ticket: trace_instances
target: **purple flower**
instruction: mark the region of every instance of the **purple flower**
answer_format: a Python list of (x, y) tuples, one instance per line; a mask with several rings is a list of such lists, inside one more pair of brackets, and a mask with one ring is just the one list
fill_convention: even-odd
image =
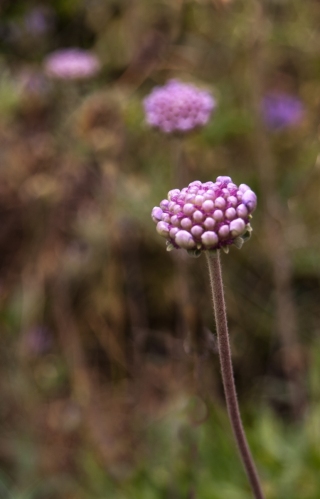
[(40, 7), (35, 7), (29, 11), (27, 13), (24, 18), (25, 28), (26, 26), (27, 31), (35, 35), (42, 35), (51, 30), (53, 26), (54, 22), (54, 12), (50, 8), (42, 6), (38, 6)]
[(265, 95), (262, 101), (262, 113), (264, 121), (267, 127), (272, 130), (280, 130), (297, 124), (302, 120), (304, 113), (304, 106), (301, 100), (297, 97), (282, 93), (271, 93), (266, 95)]
[(51, 77), (70, 80), (77, 79), (85, 79), (93, 77), (97, 74), (101, 67), (99, 59), (92, 53), (88, 51), (76, 48), (71, 48), (67, 49), (63, 49), (55, 51), (47, 56), (44, 61), (44, 68), (47, 75)]
[(151, 93), (143, 101), (147, 124), (157, 128), (166, 133), (179, 132), (187, 132), (197, 127), (204, 126), (208, 121), (212, 112), (216, 105), (215, 100), (208, 91), (201, 90), (190, 84), (182, 83), (176, 80), (170, 80), (162, 87), (155, 87)]
[(235, 244), (239, 249), (246, 238), (250, 236), (252, 229), (250, 225), (251, 213), (255, 210), (257, 203), (257, 198), (254, 192), (245, 184), (238, 186), (232, 182), (231, 178), (226, 176), (219, 176), (215, 182), (206, 182), (194, 181), (180, 191), (179, 189), (174, 189), (169, 192), (167, 199), (161, 201), (160, 206), (153, 208), (151, 216), (153, 220), (157, 225), (157, 232), (167, 240), (167, 250), (183, 248), (188, 250), (193, 256), (198, 256), (202, 250), (213, 250), (221, 248), (227, 251), (229, 245)]

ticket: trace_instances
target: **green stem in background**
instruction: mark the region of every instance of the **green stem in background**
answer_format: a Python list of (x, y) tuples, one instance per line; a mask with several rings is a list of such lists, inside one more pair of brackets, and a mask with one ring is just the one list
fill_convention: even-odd
[(218, 340), (219, 353), (221, 370), (225, 396), (229, 418), (237, 444), (239, 452), (251, 486), (255, 499), (264, 499), (258, 475), (248, 444), (241, 419), (234, 379), (228, 330), (221, 269), (220, 258), (220, 251), (217, 250), (213, 252), (205, 251), (209, 270), (210, 279)]
[(179, 135), (172, 138), (172, 142), (173, 150), (173, 162), (174, 166), (173, 171), (173, 180), (172, 185), (174, 185), (180, 189), (186, 185), (190, 182), (188, 171), (188, 167), (185, 156), (185, 137)]

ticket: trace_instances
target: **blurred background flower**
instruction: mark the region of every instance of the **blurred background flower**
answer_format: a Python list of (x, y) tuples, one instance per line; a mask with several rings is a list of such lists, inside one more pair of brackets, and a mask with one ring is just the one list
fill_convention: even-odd
[(26, 13), (24, 17), (24, 24), (26, 31), (34, 36), (40, 36), (48, 33), (52, 31), (54, 27), (55, 21), (55, 13), (53, 9), (48, 6), (40, 5), (34, 7), (28, 11)]
[(69, 80), (84, 79), (93, 77), (100, 71), (100, 63), (98, 57), (88, 51), (77, 48), (70, 48), (66, 49), (60, 49), (53, 52), (46, 57), (44, 61), (44, 70), (47, 75), (54, 78)]
[(150, 95), (145, 98), (143, 103), (146, 116), (147, 123), (152, 126), (158, 128), (165, 133), (180, 132), (184, 133), (190, 131), (207, 123), (216, 104), (214, 99), (208, 91), (201, 90), (190, 84), (183, 83), (176, 80), (171, 80), (162, 87), (157, 87), (153, 89)]
[(265, 95), (262, 102), (262, 113), (266, 126), (271, 130), (281, 130), (291, 126), (297, 125), (302, 122), (305, 115), (305, 108), (303, 102), (297, 97), (292, 95), (281, 93), (270, 93)]

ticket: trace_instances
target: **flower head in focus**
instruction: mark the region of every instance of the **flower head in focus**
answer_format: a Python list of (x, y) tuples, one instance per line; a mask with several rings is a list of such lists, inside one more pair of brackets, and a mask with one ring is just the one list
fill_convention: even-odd
[(188, 187), (181, 189), (174, 189), (169, 192), (167, 199), (162, 200), (159, 207), (154, 207), (151, 215), (153, 220), (157, 225), (157, 232), (167, 240), (167, 250), (185, 248), (192, 256), (199, 256), (202, 250), (214, 250), (222, 248), (227, 252), (230, 245), (234, 244), (240, 249), (245, 240), (250, 236), (252, 229), (250, 225), (251, 213), (255, 210), (257, 203), (257, 198), (254, 192), (245, 184), (238, 186), (232, 182), (231, 178), (226, 176), (218, 176), (216, 181), (203, 183), (196, 181), (190, 183)]
[(272, 130), (281, 130), (299, 123), (303, 119), (304, 111), (304, 106), (301, 100), (297, 97), (283, 93), (272, 93), (265, 95), (262, 101), (262, 116), (267, 127)]
[(100, 69), (101, 65), (99, 60), (96, 55), (88, 51), (77, 48), (71, 48), (67, 49), (62, 49), (53, 52), (46, 57), (44, 61), (44, 68), (47, 75), (54, 78), (70, 80), (77, 79), (87, 79), (96, 75)]
[(166, 133), (181, 132), (188, 132), (198, 127), (204, 126), (208, 121), (212, 112), (216, 105), (215, 101), (209, 92), (199, 89), (191, 84), (187, 84), (174, 80), (170, 80), (162, 87), (155, 87), (149, 95), (143, 101), (147, 124), (157, 128)]

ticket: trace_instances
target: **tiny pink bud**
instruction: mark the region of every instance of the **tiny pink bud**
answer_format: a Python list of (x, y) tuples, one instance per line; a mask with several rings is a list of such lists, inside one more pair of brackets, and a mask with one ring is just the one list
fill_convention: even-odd
[(195, 205), (200, 206), (201, 206), (204, 201), (204, 197), (202, 195), (198, 195), (196, 196), (194, 201)]
[(207, 248), (213, 247), (217, 245), (219, 240), (217, 235), (215, 232), (211, 231), (206, 231), (208, 232), (204, 232), (201, 237), (201, 240), (204, 246)]
[(229, 190), (227, 188), (223, 188), (221, 191), (223, 195), (224, 198), (227, 198), (230, 194)]
[(238, 236), (239, 236), (244, 233), (246, 226), (246, 225), (242, 218), (237, 218), (230, 223), (230, 229), (231, 235), (235, 237)]
[(237, 213), (238, 217), (243, 218), (245, 218), (244, 219), (248, 217), (248, 211), (247, 207), (243, 204), (240, 204), (237, 208)]
[(202, 209), (206, 212), (209, 212), (213, 210), (214, 208), (214, 202), (212, 200), (208, 199), (209, 200), (204, 201), (202, 205)]
[(189, 194), (186, 194), (185, 201), (187, 203), (194, 204), (195, 198), (195, 194), (191, 193), (187, 193)]
[(227, 199), (228, 203), (233, 207), (236, 207), (238, 203), (238, 201), (237, 197), (233, 196), (229, 196)]
[(242, 201), (248, 209), (248, 210), (250, 213), (254, 211), (256, 207), (257, 203), (257, 199), (256, 195), (253, 191), (249, 190), (248, 190), (244, 192), (242, 199)]
[(237, 199), (238, 201), (242, 201), (242, 197), (243, 195), (242, 191), (238, 190), (237, 193)]
[(174, 205), (172, 210), (174, 214), (176, 214), (180, 212), (181, 210), (181, 208), (179, 204), (176, 204)]
[(248, 190), (251, 190), (250, 187), (245, 184), (240, 184), (239, 189), (240, 191), (244, 193), (245, 192)]
[(181, 227), (182, 228), (186, 230), (190, 230), (192, 226), (192, 221), (188, 218), (183, 218), (180, 223)]
[(216, 208), (220, 209), (224, 209), (226, 205), (226, 202), (224, 198), (223, 197), (219, 197), (215, 200), (214, 204)]
[(151, 214), (153, 221), (157, 223), (157, 222), (161, 221), (163, 213), (162, 209), (158, 207), (154, 207)]
[(168, 209), (169, 201), (166, 199), (165, 199), (160, 202), (160, 206), (164, 211), (164, 209)]
[(212, 216), (216, 221), (220, 221), (223, 220), (223, 216), (224, 216), (222, 211), (220, 210), (215, 210)]
[(218, 176), (217, 178), (217, 182), (228, 183), (232, 182), (232, 179), (228, 176)]
[(229, 220), (233, 220), (236, 216), (237, 212), (236, 212), (235, 208), (231, 207), (232, 208), (228, 208), (225, 212), (225, 217)]
[(204, 215), (200, 210), (196, 210), (193, 214), (193, 220), (196, 222), (201, 222), (203, 220), (204, 216)]
[(188, 204), (185, 204), (182, 211), (183, 211), (183, 213), (190, 216), (191, 215), (194, 213), (195, 209), (194, 205), (190, 203), (186, 203)]
[(180, 194), (180, 190), (178, 189), (172, 189), (174, 190), (170, 190), (168, 194), (168, 199), (171, 200)]
[(178, 217), (176, 216), (178, 215), (173, 215), (171, 218), (171, 224), (176, 227), (180, 226), (180, 221)]
[(167, 213), (163, 213), (161, 220), (164, 222), (169, 223), (171, 218), (169, 214)]
[(192, 187), (199, 187), (197, 188), (201, 187), (202, 183), (200, 182), (202, 181), (196, 180), (190, 183), (189, 184), (189, 188)]
[(209, 199), (213, 201), (217, 198), (215, 197), (217, 197), (215, 192), (211, 189), (209, 189), (204, 195), (204, 197), (206, 200)]
[(199, 225), (194, 225), (191, 230), (191, 234), (196, 238), (199, 238), (202, 234), (204, 231), (204, 229)]
[(175, 239), (176, 244), (182, 248), (186, 249), (190, 249), (195, 248), (196, 244), (193, 238), (190, 233), (184, 230), (181, 230), (176, 234)]
[(159, 234), (163, 237), (168, 237), (169, 233), (169, 227), (168, 223), (166, 223), (161, 221), (159, 222), (158, 223), (156, 229)]
[(171, 228), (169, 234), (172, 239), (176, 238), (175, 237), (175, 236), (179, 230), (180, 229), (176, 227), (172, 227), (174, 228)]
[(223, 225), (219, 228), (218, 232), (219, 236), (224, 239), (225, 238), (228, 236), (230, 231), (229, 230), (229, 226), (227, 225)]
[(215, 227), (216, 223), (216, 222), (213, 218), (209, 217), (207, 217), (203, 224), (206, 229), (210, 231), (211, 230)]

